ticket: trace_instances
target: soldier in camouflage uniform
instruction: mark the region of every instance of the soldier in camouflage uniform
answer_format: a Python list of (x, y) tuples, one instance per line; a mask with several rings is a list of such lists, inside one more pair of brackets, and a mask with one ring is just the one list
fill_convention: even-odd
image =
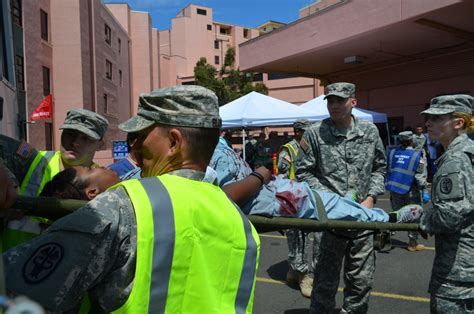
[[(413, 138), (414, 134), (410, 131), (404, 131), (399, 133), (400, 144), (397, 148), (390, 151), (388, 161), (388, 169), (387, 188), (390, 192), (390, 198), (392, 210), (397, 210), (406, 205), (413, 204), (421, 205), (422, 201), (426, 204), (430, 198), (427, 188), (427, 162), (422, 150), (420, 153), (415, 151)], [(413, 175), (407, 175), (413, 169), (410, 169), (406, 172), (399, 173), (400, 162), (396, 163), (396, 155), (408, 155), (413, 154), (413, 158), (419, 158), (418, 165), (412, 165), (417, 168)], [(418, 232), (414, 231), (408, 231), (409, 241), (407, 251), (414, 252), (425, 249), (424, 245), (418, 243)], [(392, 172), (398, 177), (410, 178), (412, 184), (404, 188), (403, 185), (393, 186), (390, 178)], [(411, 159), (407, 158), (401, 161), (408, 163)]]
[[(208, 191), (213, 199), (219, 194), (221, 206), (215, 210), (220, 214), (209, 218), (209, 222), (222, 218), (218, 226), (209, 226), (205, 220), (195, 221), (196, 234), (188, 229), (174, 233), (174, 221), (178, 226), (178, 218), (169, 223), (167, 216), (154, 211), (157, 205), (152, 205), (152, 215), (165, 218), (162, 226), (159, 219), (153, 220), (165, 234), (156, 236), (152, 248), (162, 241), (169, 241), (170, 236), (185, 243), (183, 237), (189, 236), (188, 249), (178, 248), (173, 252), (174, 245), (163, 243), (161, 256), (164, 261), (153, 259), (153, 275), (135, 277), (138, 266), (147, 263), (146, 255), (152, 253), (148, 250), (141, 251), (145, 258), (137, 253), (137, 239), (144, 239), (143, 228), (137, 222), (143, 207), (135, 208), (138, 190), (131, 190), (121, 185), (102, 193), (84, 207), (52, 224), (45, 234), (8, 251), (3, 256), (6, 272), (7, 289), (14, 294), (24, 294), (37, 301), (49, 310), (58, 313), (78, 309), (86, 291), (93, 306), (93, 312), (111, 312), (118, 309), (125, 310), (124, 305), (146, 296), (135, 290), (150, 286), (149, 297), (141, 306), (150, 306), (150, 311), (160, 312), (171, 311), (170, 306), (180, 307), (182, 311), (222, 312), (218, 309), (203, 309), (212, 297), (222, 296), (219, 306), (251, 313), (256, 270), (258, 265), (259, 240), (254, 229), (219, 188), (207, 183), (197, 182), (203, 179), (205, 171), (219, 137), (220, 120), (217, 99), (214, 93), (202, 87), (189, 85), (162, 89), (140, 96), (137, 115), (119, 126), (125, 132), (138, 132), (137, 147), (143, 177), (155, 177), (126, 182), (144, 187), (154, 182), (179, 181), (182, 188), (191, 186)], [(199, 260), (201, 256), (207, 256), (201, 246), (212, 245), (222, 259), (208, 261), (209, 267), (203, 262), (201, 269), (188, 272), (189, 260)], [(214, 205), (195, 199), (202, 197), (186, 195), (186, 204), (178, 205), (195, 204), (196, 212), (185, 219), (194, 219)], [(165, 195), (180, 192), (168, 188), (154, 196), (148, 192), (139, 194), (145, 198), (159, 197), (161, 201), (152, 204), (165, 204), (171, 200)], [(241, 256), (245, 254), (242, 268), (231, 267), (230, 256)], [(231, 303), (222, 294), (239, 288), (239, 292)], [(212, 244), (200, 243), (200, 237), (209, 236), (217, 232)], [(176, 280), (186, 275), (186, 288), (178, 287)], [(212, 287), (204, 280), (196, 282), (200, 275), (214, 282)], [(168, 290), (174, 285), (172, 300), (168, 298)], [(130, 313), (148, 312), (133, 308), (128, 308)], [(220, 251), (230, 249), (233, 243), (234, 253)], [(143, 283), (144, 278), (151, 278), (149, 285)], [(175, 262), (184, 267), (175, 268)], [(226, 260), (226, 265), (216, 265)], [(226, 269), (226, 274), (216, 270)], [(233, 226), (227, 225), (234, 219)], [(235, 224), (240, 218), (241, 224)]]
[[(307, 181), (312, 188), (336, 193), (353, 199), (368, 208), (372, 208), (378, 195), (384, 193), (384, 181), (386, 169), (385, 151), (376, 126), (372, 123), (355, 118), (351, 113), (357, 102), (354, 97), (356, 85), (349, 83), (334, 83), (326, 87), (326, 95), (330, 117), (314, 124), (307, 129), (300, 144), (301, 151), (296, 161), (296, 179)], [(344, 279), (346, 286), (344, 290), (344, 302), (342, 311), (362, 313), (367, 312), (369, 295), (372, 288), (375, 265), (375, 259), (372, 233), (365, 231), (350, 231), (342, 232), (328, 231), (323, 233), (315, 272), (313, 289), (311, 297), (311, 313), (332, 313), (335, 306), (335, 296), (337, 291), (341, 266), (344, 258)]]
[[(310, 271), (313, 270), (317, 259), (317, 254), (319, 245), (318, 236), (313, 243), (313, 251), (311, 267), (308, 264), (308, 254), (311, 242), (309, 238), (309, 234), (297, 229), (288, 229), (286, 233), (288, 245), (288, 257), (289, 269), (286, 276), (287, 283), (292, 284), (298, 284), (302, 295), (309, 298), (311, 294), (313, 280), (309, 275)], [(300, 149), (299, 143), (301, 140), (305, 130), (311, 123), (307, 120), (298, 120), (293, 125), (294, 135), (294, 139), (280, 147), (278, 158), (278, 175), (290, 179), (295, 179), (294, 168), (294, 161)], [(312, 236), (314, 239), (314, 232)]]
[[(416, 126), (415, 131), (415, 132), (413, 135), (413, 148), (417, 150), (424, 151), (426, 150), (426, 144), (427, 140), (424, 134), (423, 133), (423, 127), (421, 126)], [(423, 153), (426, 155), (426, 152)]]
[(474, 258), (473, 254), (474, 242), (474, 142), (467, 137), (466, 131), (471, 123), (473, 99), (470, 95), (450, 95), (436, 97), (431, 100), (430, 108), (422, 112), (427, 118), (426, 126), (431, 139), (440, 141), (446, 151), (436, 162), (438, 169), (433, 179), (432, 190), (432, 200), (433, 206), (424, 212), (420, 225), (422, 230), (435, 235), (435, 247), (436, 251), (429, 288), (431, 296), (431, 313), (474, 313)]

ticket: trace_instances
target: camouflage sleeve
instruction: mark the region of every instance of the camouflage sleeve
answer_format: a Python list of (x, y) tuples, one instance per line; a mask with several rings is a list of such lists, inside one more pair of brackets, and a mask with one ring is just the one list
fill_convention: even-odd
[(374, 141), (376, 142), (375, 147), (371, 177), (368, 191), (368, 195), (373, 195), (375, 196), (383, 194), (385, 191), (385, 179), (387, 167), (387, 161), (384, 146), (376, 128), (374, 125), (375, 131)]
[[(122, 195), (116, 192), (121, 190), (125, 193), (121, 187), (116, 190), (105, 192), (74, 213), (66, 216), (52, 224), (45, 234), (5, 252), (3, 256), (5, 268), (7, 289), (10, 293), (26, 295), (40, 303), (48, 310), (61, 312), (73, 309), (81, 302), (85, 292), (98, 284), (117, 264), (117, 260), (126, 259), (121, 252), (121, 247), (125, 239), (118, 236), (124, 216), (120, 214), (127, 208), (133, 211), (132, 205), (126, 195)], [(128, 239), (132, 238), (128, 233)]]
[(304, 134), (300, 143), (300, 150), (296, 158), (295, 163), (295, 175), (298, 181), (306, 181), (311, 188), (317, 188), (321, 186), (319, 179), (314, 174), (317, 169), (317, 155), (319, 151), (318, 147), (316, 131), (309, 129)]
[(422, 157), (421, 155), (420, 161), (415, 174), (415, 179), (420, 190), (422, 191), (426, 190), (427, 182), (427, 161), (426, 156), (422, 151)]
[(26, 142), (17, 140), (0, 134), (0, 157), (4, 162), (5, 165), (10, 171), (17, 179), (21, 183), (26, 175), (27, 172), (34, 159), (38, 153), (38, 151)]
[(474, 174), (472, 168), (471, 161), (464, 153), (461, 157), (450, 161), (442, 167), (436, 175), (437, 179), (433, 187), (432, 196), (433, 207), (425, 211), (421, 219), (420, 225), (423, 230), (431, 234), (452, 233), (458, 232), (465, 224), (468, 220), (472, 220), (472, 216), (474, 212), (473, 185), (472, 179)]
[(286, 148), (282, 148), (278, 156), (278, 174), (286, 175), (289, 172), (291, 163), (291, 158)]

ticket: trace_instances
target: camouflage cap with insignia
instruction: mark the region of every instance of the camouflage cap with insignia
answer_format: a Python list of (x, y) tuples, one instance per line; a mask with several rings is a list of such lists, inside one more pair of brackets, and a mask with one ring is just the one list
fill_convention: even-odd
[(325, 91), (325, 95), (324, 99), (326, 99), (330, 96), (334, 95), (343, 98), (347, 98), (354, 97), (355, 95), (355, 85), (351, 83), (343, 82), (338, 82), (326, 86)]
[(201, 86), (187, 85), (180, 85), (172, 87), (160, 89), (156, 90), (149, 94), (141, 94), (139, 98), (138, 110), (137, 115), (119, 125), (120, 129), (128, 133), (140, 131), (149, 127), (156, 123), (160, 124), (187, 127), (204, 128), (221, 128), (222, 122), (219, 113), (218, 99), (214, 92)]
[(442, 115), (456, 112), (472, 114), (472, 106), (474, 98), (472, 96), (464, 94), (459, 94), (455, 95), (446, 95), (433, 98), (430, 103), (430, 108), (421, 112), (421, 114)]
[(295, 129), (307, 130), (305, 129), (311, 125), (311, 122), (309, 120), (305, 119), (301, 119), (294, 122), (293, 127)]
[(398, 134), (399, 136), (400, 141), (409, 141), (413, 139), (413, 132), (411, 131), (403, 131)]
[(96, 140), (101, 140), (104, 136), (107, 130), (109, 124), (107, 119), (101, 115), (95, 112), (89, 110), (83, 109), (73, 109), (68, 111), (64, 123), (60, 127), (60, 129), (67, 129), (76, 130), (81, 132)]

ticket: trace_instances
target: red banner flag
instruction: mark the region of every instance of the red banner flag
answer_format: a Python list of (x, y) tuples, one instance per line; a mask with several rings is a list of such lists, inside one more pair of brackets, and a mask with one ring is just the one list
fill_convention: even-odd
[(47, 96), (46, 97), (33, 112), (31, 116), (31, 120), (34, 121), (41, 119), (50, 118), (52, 118), (52, 96), (51, 94)]

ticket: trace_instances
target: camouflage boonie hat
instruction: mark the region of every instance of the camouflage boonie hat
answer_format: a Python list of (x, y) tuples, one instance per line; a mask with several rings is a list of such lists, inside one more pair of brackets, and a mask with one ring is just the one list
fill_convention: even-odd
[(325, 91), (325, 95), (324, 100), (328, 98), (328, 97), (332, 95), (344, 98), (354, 97), (355, 95), (355, 85), (351, 83), (343, 82), (337, 82), (339, 83), (334, 83), (326, 86)]
[(302, 120), (298, 120), (293, 124), (293, 128), (296, 129), (307, 130), (305, 129), (311, 125), (311, 122), (309, 120), (305, 119), (300, 119)]
[(137, 115), (119, 125), (120, 129), (128, 133), (140, 131), (149, 127), (156, 123), (160, 124), (187, 127), (204, 128), (221, 128), (222, 121), (219, 115), (219, 108), (217, 96), (210, 90), (201, 86), (187, 85), (179, 85), (173, 87), (160, 89), (156, 90), (149, 94), (140, 94), (139, 99), (138, 110)]
[(436, 97), (432, 99), (430, 104), (430, 108), (421, 112), (421, 114), (442, 115), (456, 112), (473, 114), (472, 113), (473, 96), (462, 94), (455, 95), (447, 95)]
[(101, 115), (95, 112), (89, 110), (83, 109), (73, 109), (68, 111), (64, 122), (60, 127), (60, 129), (68, 129), (75, 130), (79, 131), (96, 140), (101, 140), (104, 136), (107, 130), (109, 124), (107, 119)]
[(398, 133), (400, 141), (408, 141), (413, 139), (413, 132), (411, 131), (403, 131), (403, 132)]

